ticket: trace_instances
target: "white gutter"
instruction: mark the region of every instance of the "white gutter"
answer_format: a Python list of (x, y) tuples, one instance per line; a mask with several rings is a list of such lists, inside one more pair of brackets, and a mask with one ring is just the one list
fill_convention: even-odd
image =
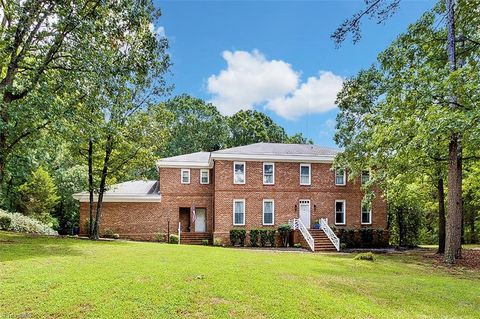
[[(108, 194), (104, 193), (103, 202), (161, 202), (161, 194), (155, 195), (150, 195), (128, 194)], [(85, 192), (77, 193), (72, 195), (74, 199), (78, 200), (81, 202), (89, 202), (89, 193)], [(98, 201), (98, 195), (94, 194), (94, 201)]]
[(335, 155), (308, 156), (304, 155), (296, 155), (286, 154), (280, 155), (260, 154), (256, 155), (244, 154), (212, 153), (211, 158), (215, 160), (219, 159), (224, 160), (240, 160), (263, 161), (270, 161), (293, 162), (299, 162), (322, 163), (331, 163), (335, 160)]

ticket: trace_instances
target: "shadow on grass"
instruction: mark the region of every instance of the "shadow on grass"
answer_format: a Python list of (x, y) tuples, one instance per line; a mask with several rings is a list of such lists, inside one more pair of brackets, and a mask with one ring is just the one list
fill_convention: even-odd
[(122, 243), (104, 242), (99, 242), (91, 243), (93, 241), (68, 238), (33, 235), (0, 231), (0, 263), (10, 261), (26, 259), (49, 257), (76, 256), (80, 256), (84, 254), (81, 247), (94, 244), (97, 245), (117, 245)]

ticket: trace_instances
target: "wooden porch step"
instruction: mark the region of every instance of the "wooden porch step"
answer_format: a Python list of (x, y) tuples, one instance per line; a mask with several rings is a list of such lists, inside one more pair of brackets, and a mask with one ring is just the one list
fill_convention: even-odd
[(182, 244), (201, 245), (203, 244), (203, 240), (205, 240), (205, 239), (209, 241), (209, 245), (210, 243), (211, 245), (213, 236), (211, 233), (203, 232), (183, 232), (185, 233), (181, 233), (180, 243)]

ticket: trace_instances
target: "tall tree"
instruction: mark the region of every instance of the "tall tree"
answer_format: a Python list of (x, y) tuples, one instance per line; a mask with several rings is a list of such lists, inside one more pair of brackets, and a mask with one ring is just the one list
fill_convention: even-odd
[[(448, 160), (448, 212), (447, 216), (445, 262), (452, 263), (460, 256), (462, 208), (461, 203), (462, 175), (462, 155), (464, 151), (463, 145), (466, 139), (472, 139), (473, 135), (466, 137), (464, 132), (472, 132), (472, 117), (466, 117), (472, 113), (472, 106), (477, 103), (476, 94), (467, 93), (466, 77), (470, 77), (471, 83), (477, 83), (476, 58), (479, 43), (476, 39), (478, 35), (478, 18), (473, 15), (479, 4), (477, 0), (467, 1), (457, 4), (452, 0), (447, 0), (444, 7), (441, 2), (432, 12), (428, 13), (404, 36), (398, 39), (382, 60), (382, 65), (393, 77), (388, 81), (397, 80), (397, 87), (390, 85), (389, 92), (397, 90), (396, 98), (386, 99), (386, 104), (394, 102), (406, 110), (408, 114), (415, 115), (407, 106), (408, 103), (423, 110), (424, 114), (408, 118), (405, 114), (397, 120), (416, 125), (419, 119), (425, 119), (424, 123), (435, 124), (435, 130), (430, 126), (419, 132), (426, 132), (427, 134), (413, 134), (419, 138), (425, 138), (424, 142), (440, 139), (439, 145), (443, 145), (448, 152), (446, 156), (438, 159)], [(380, 0), (367, 3), (367, 8), (353, 18), (345, 21), (332, 36), (338, 45), (351, 31), (354, 35), (354, 41), (359, 39), (359, 21), (367, 15), (383, 18), (392, 14), (398, 6), (399, 1)], [(458, 68), (456, 56), (456, 44), (459, 39), (470, 43), (462, 52), (462, 67)], [(435, 27), (442, 21), (442, 17), (446, 18), (445, 28), (439, 30)], [(410, 96), (403, 94), (401, 89), (414, 93)], [(461, 32), (457, 31), (459, 21)], [(455, 34), (462, 34), (461, 39)], [(392, 60), (390, 54), (397, 58)], [(399, 56), (400, 51), (404, 56)]]

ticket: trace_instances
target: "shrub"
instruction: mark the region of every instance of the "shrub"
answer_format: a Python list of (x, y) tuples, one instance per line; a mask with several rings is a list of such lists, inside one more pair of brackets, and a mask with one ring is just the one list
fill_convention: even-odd
[(271, 247), (275, 247), (275, 238), (276, 230), (274, 229), (268, 229), (267, 232), (267, 242)]
[(221, 246), (223, 245), (223, 241), (222, 238), (217, 237), (213, 239), (213, 245), (216, 246)]
[(245, 246), (246, 230), (244, 229), (235, 228), (230, 230), (230, 241), (232, 245), (233, 246), (235, 246), (238, 242), (240, 246)]
[(357, 254), (354, 258), (354, 260), (363, 260), (372, 261), (372, 262), (376, 260), (376, 259), (375, 255), (371, 252), (367, 252), (365, 253), (361, 253)]
[(209, 245), (209, 240), (207, 239), (203, 239), (202, 241), (202, 245), (206, 246)]
[(5, 220), (10, 217), (10, 225), (8, 229), (15, 232), (32, 233), (44, 235), (58, 235), (58, 232), (48, 226), (33, 218), (25, 216), (19, 213), (9, 213), (0, 209), (0, 218), (5, 217)]
[(0, 230), (10, 230), (10, 229), (12, 222), (12, 218), (9, 216), (0, 216)]
[(259, 230), (257, 229), (251, 229), (249, 233), (250, 240), (250, 244), (252, 247), (256, 247), (258, 246)]
[(155, 240), (158, 242), (164, 242), (166, 239), (166, 235), (162, 232), (157, 232), (159, 233), (155, 233)]
[(169, 241), (169, 243), (173, 244), (177, 244), (179, 243), (179, 239), (178, 235), (174, 234), (170, 234)]
[(361, 228), (360, 231), (360, 241), (361, 239), (360, 245), (363, 247), (369, 248), (373, 246), (373, 229), (371, 228)]
[(294, 248), (302, 248), (302, 245), (299, 243), (295, 243), (294, 246)]
[(265, 229), (261, 229), (259, 232), (260, 236), (260, 244), (263, 248), (264, 247), (267, 245), (267, 239), (268, 241), (267, 235), (267, 231), (269, 231)]
[(278, 230), (281, 237), (281, 242), (283, 247), (287, 247), (288, 245), (289, 236), (292, 229), (290, 225), (288, 224), (282, 224), (278, 226)]
[(108, 229), (105, 229), (103, 237), (104, 238), (118, 239), (120, 237), (119, 234), (115, 233), (111, 230), (107, 228)]

